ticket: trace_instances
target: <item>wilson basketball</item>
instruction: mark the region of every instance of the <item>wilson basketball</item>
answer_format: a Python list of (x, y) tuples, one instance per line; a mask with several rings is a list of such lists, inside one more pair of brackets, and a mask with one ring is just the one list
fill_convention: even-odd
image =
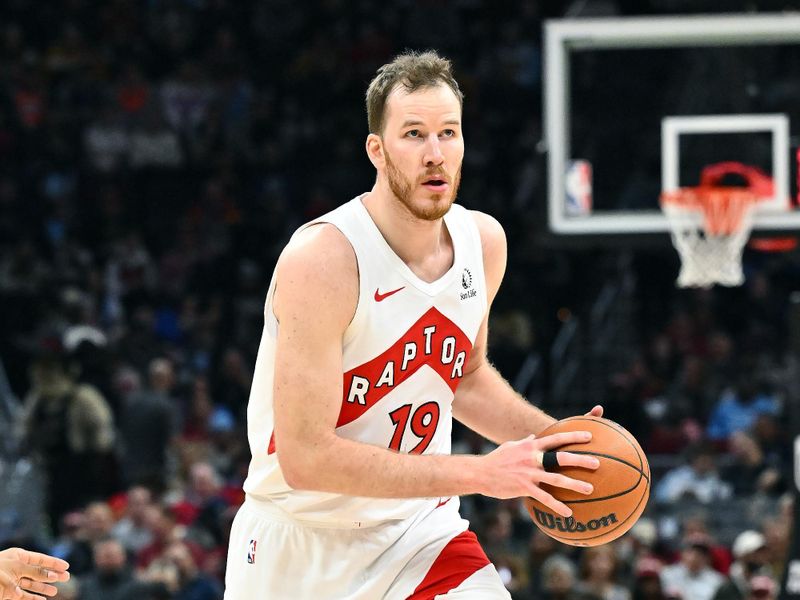
[(539, 437), (561, 432), (590, 431), (593, 437), (589, 443), (563, 445), (556, 450), (595, 455), (601, 464), (596, 471), (575, 467), (559, 467), (558, 472), (569, 477), (589, 482), (594, 486), (593, 494), (588, 495), (544, 484), (540, 486), (572, 509), (572, 517), (564, 518), (532, 498), (525, 498), (525, 504), (534, 522), (543, 532), (563, 543), (575, 546), (595, 546), (609, 542), (621, 536), (631, 528), (644, 511), (649, 497), (650, 481), (650, 470), (647, 458), (635, 438), (625, 429), (613, 421), (591, 416), (575, 416), (557, 422), (540, 433)]

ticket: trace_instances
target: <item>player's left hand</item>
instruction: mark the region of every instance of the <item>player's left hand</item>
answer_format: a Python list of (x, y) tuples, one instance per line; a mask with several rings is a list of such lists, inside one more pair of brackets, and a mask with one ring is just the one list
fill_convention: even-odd
[(54, 596), (57, 592), (57, 588), (51, 584), (60, 581), (65, 581), (69, 579), (68, 569), (69, 565), (66, 561), (47, 555), (18, 548), (10, 548), (0, 552), (0, 599), (5, 600), (29, 600), (40, 599), (44, 596)]
[(602, 417), (603, 415), (603, 407), (600, 405), (595, 405), (589, 412), (584, 415), (587, 416)]

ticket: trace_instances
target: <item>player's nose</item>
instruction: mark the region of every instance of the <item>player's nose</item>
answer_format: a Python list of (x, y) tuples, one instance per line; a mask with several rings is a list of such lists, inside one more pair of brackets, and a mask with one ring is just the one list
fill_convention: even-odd
[(432, 134), (428, 138), (425, 149), (424, 162), (425, 166), (436, 166), (440, 165), (444, 162), (444, 158), (438, 136)]

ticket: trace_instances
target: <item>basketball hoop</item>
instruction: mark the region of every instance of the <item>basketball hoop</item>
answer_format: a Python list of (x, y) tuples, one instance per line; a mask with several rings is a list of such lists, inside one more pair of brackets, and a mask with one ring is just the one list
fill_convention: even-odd
[(680, 255), (683, 264), (676, 284), (680, 287), (710, 287), (715, 284), (727, 286), (738, 286), (744, 282), (742, 267), (742, 253), (752, 228), (752, 214), (754, 205), (764, 198), (751, 189), (739, 187), (727, 187), (715, 185), (702, 185), (695, 187), (688, 187), (662, 193), (660, 200), (661, 207), (670, 225), (673, 243)]

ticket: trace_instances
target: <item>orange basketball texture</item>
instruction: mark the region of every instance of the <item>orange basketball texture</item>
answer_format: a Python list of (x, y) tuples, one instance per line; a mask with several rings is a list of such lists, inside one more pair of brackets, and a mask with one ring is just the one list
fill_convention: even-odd
[(540, 486), (573, 510), (572, 518), (564, 518), (532, 498), (525, 498), (525, 504), (535, 524), (548, 535), (566, 544), (577, 546), (593, 546), (610, 542), (627, 532), (639, 518), (646, 507), (650, 486), (650, 470), (647, 458), (635, 438), (623, 427), (611, 420), (590, 416), (577, 416), (560, 420), (541, 432), (539, 438), (556, 433), (576, 431), (590, 431), (593, 437), (589, 443), (563, 445), (556, 450), (595, 455), (601, 464), (596, 471), (575, 467), (562, 467), (557, 471), (569, 477), (590, 482), (594, 487), (593, 493), (588, 495), (544, 484)]

